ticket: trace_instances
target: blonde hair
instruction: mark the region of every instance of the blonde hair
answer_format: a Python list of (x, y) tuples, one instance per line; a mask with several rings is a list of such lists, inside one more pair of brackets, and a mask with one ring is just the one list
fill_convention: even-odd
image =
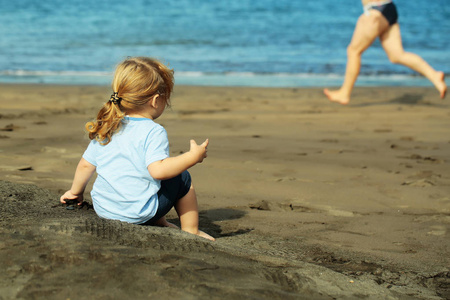
[(119, 130), (123, 119), (127, 112), (132, 111), (139, 111), (141, 106), (147, 103), (153, 96), (158, 95), (164, 99), (166, 106), (170, 106), (170, 98), (173, 88), (174, 82), (173, 71), (157, 60), (152, 58), (144, 57), (133, 57), (125, 60), (117, 66), (112, 84), (113, 94), (110, 101), (106, 102), (97, 114), (97, 118), (93, 121), (86, 123), (85, 127), (91, 140), (96, 139), (100, 144), (105, 145), (110, 142), (114, 133)]

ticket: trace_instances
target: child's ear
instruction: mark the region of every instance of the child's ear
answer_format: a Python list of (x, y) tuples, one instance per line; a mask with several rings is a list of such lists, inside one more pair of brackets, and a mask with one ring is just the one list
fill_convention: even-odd
[(159, 96), (159, 94), (155, 94), (157, 95), (154, 95), (150, 101), (152, 107), (157, 108), (157, 100)]

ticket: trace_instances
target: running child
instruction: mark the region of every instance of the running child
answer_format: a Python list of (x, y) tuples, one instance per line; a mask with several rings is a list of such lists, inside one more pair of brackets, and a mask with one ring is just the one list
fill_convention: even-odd
[(361, 65), (361, 56), (371, 45), (377, 37), (380, 39), (381, 44), (389, 59), (392, 63), (401, 64), (425, 76), (437, 89), (441, 99), (445, 97), (447, 89), (444, 77), (446, 75), (441, 71), (437, 71), (430, 66), (423, 58), (416, 54), (404, 51), (402, 43), (400, 28), (398, 21), (398, 16), (396, 7), (392, 0), (361, 0), (365, 11), (358, 19), (350, 44), (347, 49), (347, 62), (344, 82), (340, 88), (335, 90), (324, 89), (324, 93), (330, 101), (336, 102), (342, 104), (348, 104), (350, 100), (352, 91), (360, 71)]

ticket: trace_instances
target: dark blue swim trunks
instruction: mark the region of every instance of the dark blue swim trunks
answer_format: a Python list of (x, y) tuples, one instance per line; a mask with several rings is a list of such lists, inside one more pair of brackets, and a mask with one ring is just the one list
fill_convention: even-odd
[(374, 9), (380, 11), (385, 18), (386, 18), (389, 23), (389, 25), (392, 25), (396, 23), (398, 19), (398, 15), (396, 7), (394, 3), (390, 2), (390, 3), (379, 5), (375, 4), (375, 3), (371, 5), (369, 9)]

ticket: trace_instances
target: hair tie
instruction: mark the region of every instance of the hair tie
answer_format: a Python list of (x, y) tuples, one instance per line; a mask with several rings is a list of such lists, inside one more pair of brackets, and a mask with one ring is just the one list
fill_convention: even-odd
[(116, 105), (119, 105), (122, 100), (122, 98), (118, 96), (118, 92), (114, 92), (111, 96), (109, 102), (111, 102)]

